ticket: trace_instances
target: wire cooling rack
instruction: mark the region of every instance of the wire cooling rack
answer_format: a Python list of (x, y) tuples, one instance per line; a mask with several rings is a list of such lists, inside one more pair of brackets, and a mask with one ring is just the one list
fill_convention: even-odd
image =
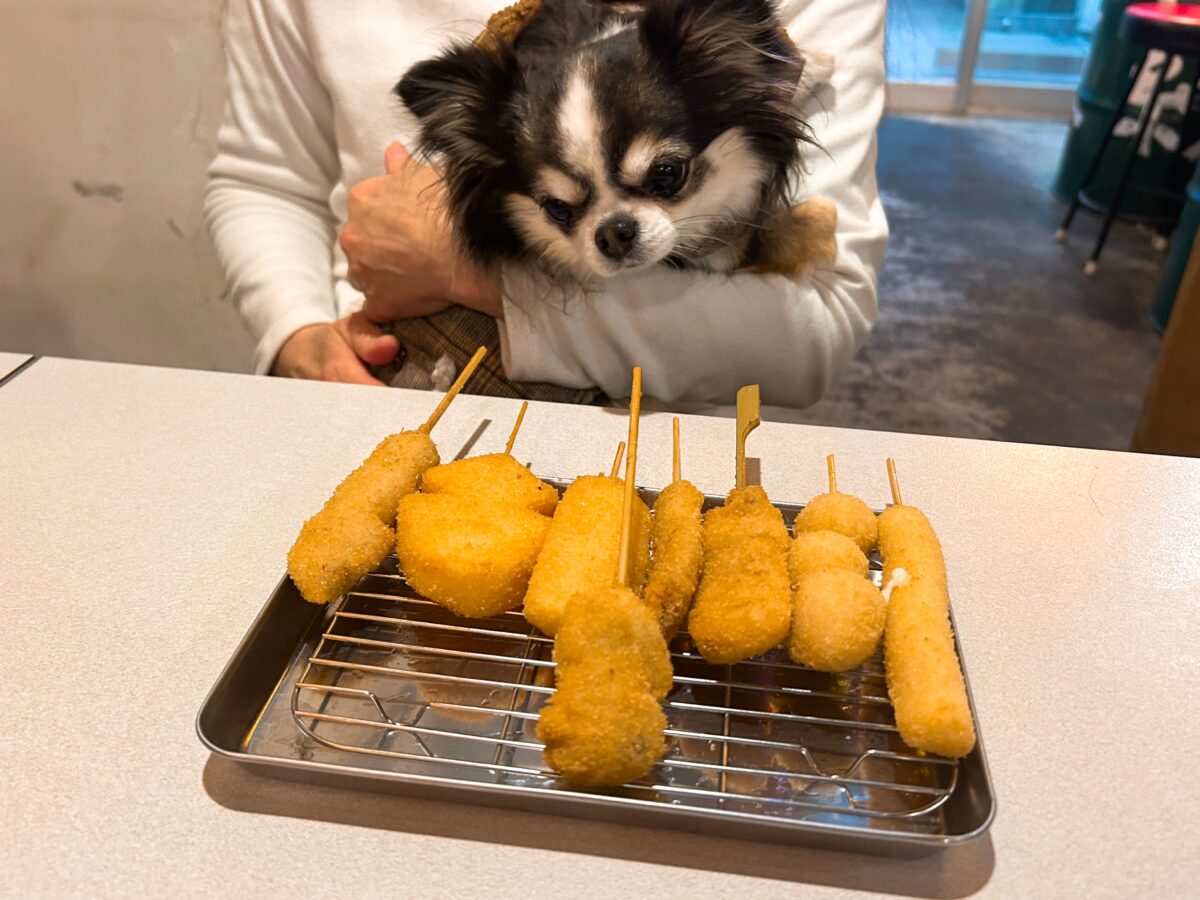
[[(293, 662), (296, 679), (290, 693), (290, 716), (302, 734), (301, 757), (311, 759), (315, 748), (342, 762), (352, 753), (368, 768), (398, 770), (436, 782), (476, 783), (522, 791), (588, 793), (561, 781), (545, 765), (535, 729), (539, 713), (553, 693), (552, 643), (515, 611), (487, 619), (461, 619), (413, 592), (391, 558), (335, 605)], [(684, 632), (671, 643), (674, 686), (666, 701), (668, 751), (646, 779), (603, 793), (606, 803), (664, 804), (696, 810), (921, 835), (945, 833), (945, 807), (959, 782), (959, 763), (910, 751), (898, 737), (879, 654), (858, 670), (830, 676), (795, 664), (781, 651), (731, 666), (706, 665)]]

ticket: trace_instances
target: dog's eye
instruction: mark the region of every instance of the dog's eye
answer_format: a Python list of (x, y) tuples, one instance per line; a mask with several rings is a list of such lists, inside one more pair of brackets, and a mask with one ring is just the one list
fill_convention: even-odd
[(573, 212), (572, 207), (564, 201), (551, 197), (543, 200), (541, 204), (547, 215), (551, 220), (559, 224), (564, 224), (571, 219)]
[(687, 163), (683, 161), (665, 161), (654, 164), (647, 174), (644, 184), (645, 190), (653, 196), (662, 197), (670, 197), (678, 192), (686, 179), (688, 170)]

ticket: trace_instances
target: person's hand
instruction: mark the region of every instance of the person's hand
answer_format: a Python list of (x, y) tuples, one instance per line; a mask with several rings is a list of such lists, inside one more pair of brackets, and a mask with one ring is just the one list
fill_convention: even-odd
[(415, 161), (400, 143), (389, 145), (385, 157), (387, 174), (361, 181), (348, 194), (348, 220), (338, 239), (349, 260), (349, 282), (365, 294), (364, 312), (371, 321), (380, 322), (431, 315), (453, 305), (466, 306), (499, 318), (503, 315), (498, 279), (481, 271), (459, 255), (453, 243), (451, 224), (445, 208), (444, 186), (438, 170)]
[(366, 365), (385, 365), (395, 358), (399, 350), (399, 343), (395, 336), (384, 332), (360, 311), (333, 322), (306, 326), (293, 333), (283, 345), (272, 368), (272, 374), (287, 377), (383, 386), (381, 382), (368, 372)]

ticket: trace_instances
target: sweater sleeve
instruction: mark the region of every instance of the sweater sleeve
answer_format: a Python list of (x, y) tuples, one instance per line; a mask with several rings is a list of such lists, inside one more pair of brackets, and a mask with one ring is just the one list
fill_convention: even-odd
[(887, 225), (875, 182), (876, 132), (884, 102), (883, 40), (885, 0), (785, 0), (781, 13), (791, 35), (802, 48), (831, 53), (837, 60), (830, 85), (818, 90), (805, 107), (819, 147), (806, 150), (810, 168), (800, 187), (803, 197), (825, 197), (838, 206), (837, 259), (796, 280), (774, 275), (696, 273), (660, 268), (625, 279), (616, 278), (600, 291), (548, 298), (535, 275), (514, 269), (505, 272), (503, 341), (507, 373), (515, 380), (547, 381), (578, 387), (596, 385), (613, 397), (627, 394), (629, 367), (641, 364), (647, 393), (664, 401), (728, 402), (739, 385), (758, 382), (764, 403), (798, 408), (815, 403), (865, 340), (877, 316), (876, 281), (887, 243)]
[(267, 373), (286, 338), (305, 325), (332, 321), (336, 316), (331, 264), (335, 225), (328, 198), (339, 171), (330, 98), (313, 68), (305, 43), (304, 23), (297, 19), (299, 5), (285, 0), (231, 0), (224, 20), (229, 95), (206, 190), (205, 213), (231, 297), (256, 340), (254, 372)]

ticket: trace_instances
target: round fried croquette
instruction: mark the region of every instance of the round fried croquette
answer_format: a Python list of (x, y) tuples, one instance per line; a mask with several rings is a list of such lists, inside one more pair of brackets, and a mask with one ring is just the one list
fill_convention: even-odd
[(793, 619), (787, 652), (794, 662), (826, 672), (840, 672), (859, 666), (874, 653), (884, 628), (886, 605), (878, 588), (857, 573), (834, 568), (805, 575), (799, 581), (793, 596)]
[(833, 531), (852, 539), (864, 554), (870, 552), (877, 543), (878, 533), (875, 513), (861, 499), (844, 493), (834, 492), (817, 495), (811, 500), (796, 517), (793, 530), (799, 532)]
[(832, 531), (801, 532), (795, 534), (789, 550), (789, 571), (793, 585), (798, 584), (803, 576), (824, 570), (835, 569), (854, 573), (864, 579), (868, 576), (869, 566), (867, 558), (854, 541), (842, 534)]
[(506, 504), (482, 505), (465, 496), (417, 493), (403, 497), (398, 505), (396, 551), (401, 570), (414, 590), (461, 616), (486, 617), (511, 609), (521, 602), (551, 519), (522, 506)]
[(481, 504), (501, 502), (520, 505), (546, 516), (553, 515), (559, 499), (558, 494), (554, 487), (540, 480), (512, 456), (505, 453), (496, 453), (462, 459), (426, 470), (421, 478), (420, 489), (425, 494), (455, 494), (470, 497)]

